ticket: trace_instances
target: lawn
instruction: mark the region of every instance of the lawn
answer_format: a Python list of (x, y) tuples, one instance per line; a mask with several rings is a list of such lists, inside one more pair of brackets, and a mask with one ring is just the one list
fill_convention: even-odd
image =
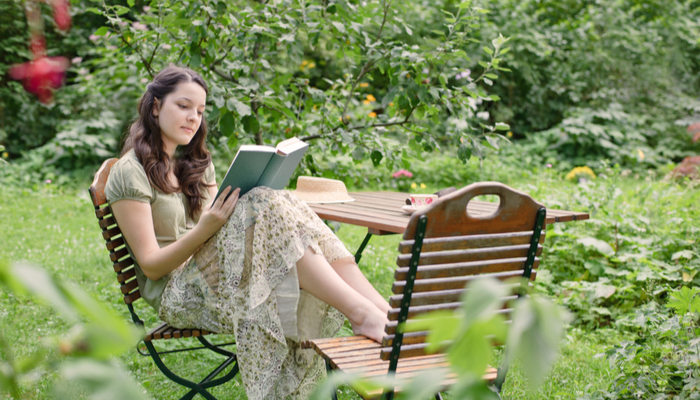
[[(549, 227), (543, 266), (538, 278), (540, 289), (571, 310), (574, 317), (561, 348), (561, 355), (545, 384), (533, 392), (524, 391), (522, 365), (512, 368), (502, 394), (505, 399), (544, 399), (579, 398), (610, 390), (609, 384), (621, 374), (644, 361), (635, 359), (627, 365), (613, 362), (605, 354), (631, 336), (639, 338), (649, 331), (644, 324), (635, 328), (621, 323), (635, 319), (635, 309), (652, 301), (663, 303), (674, 287), (692, 284), (698, 263), (697, 247), (700, 195), (698, 189), (660, 180), (651, 175), (607, 174), (591, 182), (578, 184), (565, 181), (562, 174), (547, 170), (508, 175), (499, 168), (485, 170), (488, 179), (498, 179), (529, 193), (549, 206), (591, 212), (591, 221), (559, 224)], [(85, 180), (62, 187), (42, 183), (31, 188), (4, 188), (0, 196), (0, 253), (4, 260), (27, 261), (44, 267), (60, 279), (73, 281), (128, 319), (86, 189), (89, 183)], [(4, 290), (0, 293), (0, 321), (3, 337), (17, 357), (28, 356), (36, 350), (37, 342), (65, 332), (70, 327), (48, 307)], [(373, 237), (363, 256), (360, 267), (383, 295), (389, 295), (398, 236)], [(155, 399), (177, 399), (183, 391), (161, 375), (149, 358), (139, 356), (135, 350), (122, 355), (121, 360), (130, 374)], [(48, 373), (35, 380), (22, 383), (23, 399), (42, 399), (50, 396), (55, 375)], [(353, 252), (365, 233), (359, 228), (338, 224), (338, 235)], [(214, 393), (222, 399), (244, 398), (239, 378)], [(178, 357), (176, 362), (195, 371), (208, 360), (200, 356)], [(642, 285), (642, 278), (660, 286), (648, 293), (630, 293)], [(616, 292), (606, 297), (590, 286), (602, 281)], [(153, 313), (144, 310), (148, 325), (157, 322)], [(618, 272), (642, 266), (633, 277)], [(357, 398), (344, 389), (340, 399)], [(658, 294), (659, 287), (667, 292)], [(644, 254), (642, 260), (634, 254)]]

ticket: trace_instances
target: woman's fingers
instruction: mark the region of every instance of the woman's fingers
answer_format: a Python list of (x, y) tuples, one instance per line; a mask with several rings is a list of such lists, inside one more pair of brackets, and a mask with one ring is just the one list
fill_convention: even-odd
[(226, 211), (227, 217), (230, 216), (233, 212), (238, 201), (240, 192), (240, 188), (236, 188), (233, 192), (226, 200), (224, 207)]

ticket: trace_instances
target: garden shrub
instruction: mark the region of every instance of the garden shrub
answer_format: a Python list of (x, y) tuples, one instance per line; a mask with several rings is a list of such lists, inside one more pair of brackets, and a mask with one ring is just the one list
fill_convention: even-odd
[(677, 161), (692, 150), (684, 126), (676, 122), (700, 113), (697, 95), (700, 85), (700, 44), (697, 40), (700, 29), (700, 16), (696, 2), (690, 1), (591, 0), (543, 1), (528, 0), (524, 1), (500, 0), (483, 3), (490, 13), (485, 16), (479, 32), (488, 37), (498, 31), (509, 37), (510, 53), (504, 56), (511, 72), (502, 75), (491, 90), (503, 100), (489, 105), (492, 117), (509, 123), (516, 138), (527, 137), (542, 159), (556, 159), (575, 165), (581, 165), (596, 159), (605, 159), (628, 165), (658, 166), (672, 160)]

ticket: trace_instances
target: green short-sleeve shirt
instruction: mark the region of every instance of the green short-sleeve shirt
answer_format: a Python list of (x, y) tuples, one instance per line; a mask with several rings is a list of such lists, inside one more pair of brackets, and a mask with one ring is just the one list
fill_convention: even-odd
[[(187, 211), (188, 207), (186, 197), (180, 192), (165, 194), (151, 185), (143, 168), (133, 150), (130, 150), (113, 165), (105, 189), (106, 199), (111, 203), (126, 199), (150, 203), (155, 234), (159, 246), (163, 247), (177, 240), (194, 227), (200, 217), (191, 218)], [(169, 278), (169, 274), (156, 281), (147, 278), (136, 264), (136, 276), (142, 297), (157, 310), (159, 309), (161, 296)], [(203, 176), (206, 183), (215, 183), (215, 173), (213, 164), (210, 164)], [(203, 205), (211, 201), (208, 191), (204, 191)], [(129, 247), (130, 254), (134, 255)]]

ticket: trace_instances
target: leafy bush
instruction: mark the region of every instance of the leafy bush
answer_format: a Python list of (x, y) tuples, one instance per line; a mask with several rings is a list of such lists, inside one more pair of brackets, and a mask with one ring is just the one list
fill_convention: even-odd
[(516, 138), (526, 137), (533, 141), (532, 151), (544, 157), (580, 165), (599, 158), (630, 165), (644, 161), (643, 165), (658, 165), (681, 157), (690, 151), (690, 140), (676, 121), (700, 112), (697, 94), (700, 87), (700, 44), (697, 40), (700, 29), (700, 16), (695, 1), (585, 0), (549, 1), (526, 1), (498, 0), (483, 4), (490, 12), (484, 19), (480, 32), (487, 37), (498, 31), (510, 37), (510, 53), (504, 56), (512, 72), (502, 75), (492, 89), (503, 101), (491, 104), (490, 111), (493, 117), (510, 123)]

